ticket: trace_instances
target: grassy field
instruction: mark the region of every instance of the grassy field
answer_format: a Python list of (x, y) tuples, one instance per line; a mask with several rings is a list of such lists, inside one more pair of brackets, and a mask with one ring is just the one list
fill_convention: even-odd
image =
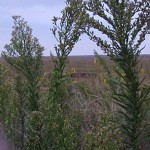
[[(103, 71), (103, 66), (101, 65), (100, 64), (94, 55), (86, 55), (84, 56), (80, 55), (82, 56), (78, 55), (80, 56), (70, 56), (65, 68), (65, 72), (70, 73), (72, 73), (74, 69), (76, 73), (89, 72), (93, 73), (91, 72), (99, 73)], [(144, 54), (146, 55), (141, 55), (141, 61), (140, 65), (142, 65), (141, 72), (141, 77), (146, 77), (146, 81), (144, 82), (149, 82), (150, 78), (150, 55), (148, 55)], [(54, 67), (52, 62), (51, 57), (47, 56), (43, 56), (43, 69), (45, 73), (48, 73), (52, 71)], [(103, 58), (111, 67), (112, 63), (108, 57), (104, 55), (102, 55), (101, 58)], [(2, 59), (1, 61), (8, 67), (9, 67)], [(13, 72), (12, 68), (10, 71)], [(80, 75), (79, 77), (81, 77)]]
[[(92, 73), (95, 73), (97, 74), (97, 77), (102, 71), (103, 73), (103, 65), (101, 65), (94, 55), (86, 55), (84, 56), (70, 56), (69, 59), (68, 63), (66, 65), (65, 72), (70, 73), (75, 73), (76, 75), (76, 79), (79, 80), (84, 80), (84, 77), (87, 79), (87, 77), (92, 78), (94, 79), (95, 77)], [(141, 67), (141, 71), (140, 76), (141, 78), (145, 77), (145, 79), (144, 83), (147, 83), (147, 85), (150, 81), (150, 55), (141, 55), (141, 60), (140, 65), (142, 65)], [(46, 74), (52, 71), (53, 67), (50, 57), (43, 57), (44, 67), (43, 67)], [(107, 62), (110, 67), (112, 66), (112, 62), (107, 56), (103, 55), (101, 57)], [(87, 73), (85, 76), (83, 76), (82, 78), (81, 73)], [(90, 73), (92, 74), (90, 75), (87, 74)]]

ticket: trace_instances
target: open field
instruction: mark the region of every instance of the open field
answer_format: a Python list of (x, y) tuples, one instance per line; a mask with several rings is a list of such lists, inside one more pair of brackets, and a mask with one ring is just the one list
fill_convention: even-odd
[[(65, 72), (70, 73), (74, 72), (75, 75), (78, 80), (83, 80), (84, 77), (95, 77), (95, 73), (96, 73), (98, 77), (99, 73), (103, 71), (103, 67), (99, 62), (95, 60), (95, 56), (93, 55), (86, 55), (84, 56), (70, 56), (69, 59), (68, 63), (66, 65)], [(140, 57), (142, 66), (140, 74), (141, 78), (146, 78), (144, 82), (145, 83), (150, 83), (150, 55), (141, 55)], [(51, 62), (50, 57), (43, 57), (44, 66), (44, 72), (47, 73), (52, 71), (53, 67), (53, 66)], [(111, 67), (112, 63), (108, 57), (104, 55), (100, 56), (108, 63), (109, 66), (109, 63)], [(88, 73), (85, 75), (80, 75), (83, 73)]]
[[(65, 68), (65, 72), (70, 73), (72, 73), (73, 68), (77, 74), (78, 72), (79, 74), (83, 72), (92, 73), (98, 73), (102, 71), (103, 66), (99, 64), (98, 60), (97, 62), (94, 55), (83, 55), (79, 56), (81, 55), (77, 56), (70, 56), (69, 59), (68, 63), (67, 63)], [(140, 56), (140, 60), (142, 58), (140, 65), (141, 64), (142, 64), (141, 73), (142, 76), (146, 76), (146, 81), (149, 81), (150, 79), (150, 56), (149, 54), (145, 55), (147, 54)], [(48, 56), (43, 56), (43, 69), (45, 73), (51, 72), (53, 70), (53, 66), (51, 58)], [(101, 55), (101, 59), (102, 57), (108, 64), (112, 65), (112, 63), (108, 57), (104, 55)], [(3, 62), (2, 58), (1, 61)], [(4, 64), (6, 64), (5, 61)]]

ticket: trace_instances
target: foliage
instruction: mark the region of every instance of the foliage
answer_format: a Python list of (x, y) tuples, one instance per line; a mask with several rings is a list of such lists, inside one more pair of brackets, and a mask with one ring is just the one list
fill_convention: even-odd
[[(142, 84), (139, 78), (139, 73), (141, 69), (139, 66), (139, 55), (143, 48), (140, 47), (145, 37), (147, 30), (145, 27), (147, 18), (149, 14), (148, 9), (149, 5), (149, 1), (140, 0), (140, 1), (135, 0), (131, 1), (123, 0), (119, 1), (113, 0), (105, 0), (101, 1), (97, 0), (91, 0), (87, 1), (81, 0), (66, 0), (66, 6), (62, 11), (62, 17), (53, 17), (53, 27), (51, 30), (57, 42), (54, 47), (57, 56), (51, 56), (54, 68), (49, 77), (43, 76), (43, 70), (42, 53), (44, 49), (39, 43), (38, 39), (32, 36), (32, 30), (20, 16), (13, 16), (14, 21), (11, 42), (5, 46), (6, 51), (2, 53), (2, 56), (14, 71), (11, 78), (7, 78), (7, 69), (0, 63), (0, 114), (1, 120), (9, 138), (13, 141), (17, 148), (31, 150), (51, 149), (62, 150), (90, 149), (111, 150), (124, 148), (125, 149), (132, 149), (136, 150), (140, 149), (140, 144), (145, 138), (141, 140), (143, 131), (145, 127), (149, 130), (149, 125), (145, 124), (147, 98), (149, 98), (150, 87)], [(68, 73), (65, 72), (65, 67), (69, 60), (69, 55), (83, 33), (86, 33), (113, 61), (112, 66), (108, 66), (107, 62), (99, 57), (95, 51), (96, 56), (103, 68), (103, 72), (100, 72), (91, 86), (88, 85), (88, 82), (71, 82)], [(109, 40), (105, 41), (102, 37), (98, 37), (95, 33), (95, 29), (107, 36)], [(73, 67), (72, 71), (75, 73), (76, 71)], [(96, 20), (97, 16), (101, 19)], [(119, 118), (118, 116), (116, 112), (119, 112)], [(47, 82), (46, 86), (43, 82)]]
[[(12, 123), (15, 125), (12, 130), (14, 131), (11, 134), (17, 135), (16, 136), (15, 142), (19, 143), (18, 148), (22, 149), (29, 147), (31, 150), (30, 144), (32, 143), (33, 146), (32, 140), (30, 141), (26, 140), (25, 136), (29, 136), (31, 137), (33, 135), (29, 135), (33, 132), (28, 132), (28, 128), (35, 128), (35, 124), (32, 124), (32, 120), (30, 123), (31, 118), (27, 119), (29, 116), (32, 117), (32, 113), (35, 111), (39, 111), (40, 95), (40, 79), (42, 75), (42, 55), (43, 47), (41, 47), (38, 41), (38, 39), (33, 37), (32, 34), (32, 30), (23, 19), (19, 16), (13, 16), (14, 24), (12, 34), (11, 42), (10, 44), (5, 46), (6, 50), (6, 51), (2, 53), (3, 58), (7, 61), (9, 65), (14, 68), (15, 72), (15, 76), (14, 81), (13, 80), (15, 86), (14, 86), (16, 94), (15, 101), (12, 101), (12, 111), (16, 112), (12, 113), (10, 108), (10, 112), (12, 116), (14, 114), (14, 118), (9, 118), (16, 124)], [(34, 148), (38, 149), (40, 146), (40, 137), (37, 138), (39, 138), (34, 144)], [(40, 132), (40, 126), (36, 128), (36, 132)], [(10, 105), (8, 102), (8, 106)]]
[[(65, 66), (68, 61), (68, 56), (76, 43), (79, 39), (80, 35), (82, 34), (82, 30), (81, 29), (83, 25), (81, 19), (82, 21), (82, 18), (83, 14), (79, 12), (82, 8), (83, 7), (76, 7), (76, 2), (72, 1), (72, 3), (68, 0), (66, 3), (67, 6), (65, 8), (62, 12), (62, 17), (59, 18), (55, 17), (53, 19), (53, 27), (51, 30), (54, 36), (58, 43), (55, 47), (54, 46), (57, 55), (56, 57), (52, 57), (54, 65), (54, 69), (52, 73), (52, 78), (49, 92), (48, 105), (49, 106), (48, 111), (48, 120), (49, 120), (47, 125), (49, 129), (48, 135), (47, 136), (47, 140), (50, 141), (52, 149), (77, 149), (78, 144), (77, 133), (77, 126), (74, 120), (74, 117), (69, 119), (68, 111), (66, 101), (65, 103), (64, 91), (65, 81), (67, 80), (67, 76), (68, 75), (64, 74), (64, 70)], [(71, 8), (74, 7), (74, 9)]]
[(15, 105), (14, 100), (13, 86), (12, 85), (9, 79), (8, 72), (8, 71), (4, 65), (3, 62), (0, 62), (0, 84), (1, 82), (0, 87), (0, 116), (1, 126), (1, 130), (2, 130), (6, 131), (5, 130), (9, 131), (6, 133), (12, 138), (10, 139), (14, 139), (16, 137), (15, 134), (11, 134), (9, 133), (14, 133), (14, 128), (15, 124), (14, 120), (16, 112), (16, 109), (12, 109), (12, 107), (15, 108), (14, 105)]
[(11, 43), (10, 44), (5, 46), (5, 49), (8, 51), (3, 52), (2, 55), (7, 62), (16, 69), (16, 71), (23, 75), (28, 82), (29, 100), (30, 109), (33, 110), (38, 110), (38, 101), (37, 101), (39, 98), (38, 92), (37, 92), (39, 88), (39, 79), (41, 78), (42, 72), (42, 52), (44, 49), (45, 48), (41, 47), (39, 43), (37, 38), (33, 37), (32, 36), (32, 30), (23, 19), (19, 16), (13, 16), (14, 21), (14, 25), (13, 27)]
[[(143, 104), (146, 102), (148, 95), (149, 91), (149, 87), (145, 88), (141, 86), (142, 81), (140, 81), (138, 77), (139, 71), (138, 63), (139, 61), (138, 57), (143, 48), (140, 48), (141, 44), (145, 39), (145, 36), (147, 31), (146, 27), (147, 20), (149, 13), (148, 9), (149, 7), (149, 1), (143, 1), (145, 0), (137, 1), (135, 0), (131, 1), (121, 0), (123, 1), (110, 0), (112, 1), (105, 0), (101, 1), (95, 0), (89, 0), (84, 3), (84, 7), (87, 12), (87, 19), (85, 23), (87, 24), (85, 31), (90, 38), (92, 40), (98, 44), (101, 48), (119, 67), (121, 71), (117, 71), (117, 74), (123, 79), (123, 83), (119, 83), (121, 90), (120, 92), (114, 92), (114, 96), (113, 96), (115, 100), (117, 105), (121, 107), (119, 113), (123, 116), (124, 120), (121, 124), (125, 137), (124, 142), (127, 148), (135, 149), (139, 149), (139, 139), (141, 132), (140, 128), (145, 116), (145, 112)], [(107, 41), (103, 40), (103, 38), (99, 37), (91, 30), (92, 28), (96, 29), (103, 34), (106, 35), (109, 40)], [(99, 20), (95, 20), (95, 16), (99, 16)], [(93, 16), (88, 15), (89, 11)], [(103, 23), (107, 21), (107, 24)], [(122, 72), (124, 75), (123, 77)]]
[(118, 124), (112, 121), (112, 119), (111, 115), (107, 114), (102, 114), (99, 121), (98, 121), (96, 125), (92, 127), (92, 129), (86, 133), (85, 134), (85, 148), (89, 150), (97, 150), (95, 149), (104, 150), (119, 150), (121, 148), (122, 144), (121, 132), (119, 130)]
[(0, 114), (1, 114), (0, 118), (3, 119), (3, 116), (5, 118), (6, 113), (6, 109), (4, 109), (7, 103), (8, 96), (9, 86), (7, 82), (6, 83), (7, 77), (7, 71), (3, 64), (0, 62)]

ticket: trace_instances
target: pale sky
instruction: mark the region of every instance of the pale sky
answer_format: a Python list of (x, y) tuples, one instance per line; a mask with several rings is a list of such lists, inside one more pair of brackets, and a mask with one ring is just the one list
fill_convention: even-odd
[[(12, 29), (13, 23), (12, 16), (15, 15), (19, 15), (23, 17), (28, 23), (28, 24), (33, 30), (33, 35), (38, 38), (41, 45), (45, 47), (44, 55), (49, 57), (50, 51), (54, 54), (55, 54), (54, 48), (53, 48), (56, 43), (54, 38), (50, 30), (51, 27), (52, 29), (52, 21), (53, 16), (60, 16), (61, 12), (61, 11), (65, 6), (65, 0), (0, 0), (0, 52), (5, 50), (4, 49), (4, 45), (10, 43)], [(96, 45), (96, 44), (91, 41), (90, 41), (88, 37), (84, 35), (84, 36), (81, 37), (81, 39), (76, 45), (71, 54), (72, 55), (93, 55), (94, 48), (99, 54), (102, 54), (102, 51)], [(143, 54), (149, 54), (150, 52), (150, 34), (146, 36), (146, 41), (142, 44), (147, 46), (146, 47), (143, 51)]]

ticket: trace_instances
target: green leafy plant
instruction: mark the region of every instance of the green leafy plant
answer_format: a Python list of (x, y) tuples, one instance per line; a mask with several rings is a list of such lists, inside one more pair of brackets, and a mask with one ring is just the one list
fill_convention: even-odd
[[(106, 54), (118, 65), (119, 69), (117, 73), (123, 80), (119, 85), (122, 91), (115, 92), (113, 97), (117, 105), (121, 108), (119, 112), (124, 120), (121, 122), (122, 130), (124, 134), (124, 143), (126, 148), (130, 148), (135, 150), (139, 149), (139, 141), (141, 133), (141, 126), (145, 116), (145, 109), (144, 104), (148, 97), (149, 91), (149, 87), (142, 87), (142, 81), (140, 81), (138, 75), (140, 69), (138, 65), (139, 61), (139, 56), (143, 48), (140, 47), (145, 38), (147, 31), (146, 25), (149, 14), (149, 1), (143, 1), (145, 0), (138, 1), (134, 0), (132, 1), (120, 0), (122, 1), (110, 0), (112, 1), (105, 0), (101, 1), (97, 0), (89, 0), (84, 3), (84, 7), (87, 12), (87, 17), (85, 22), (87, 25), (85, 31), (90, 38), (92, 40), (97, 43)], [(104, 40), (102, 37), (98, 37), (92, 29), (96, 29), (103, 34), (107, 36), (108, 41)], [(95, 16), (99, 17), (99, 20), (95, 18)]]
[(7, 83), (6, 81), (7, 79), (8, 74), (7, 76), (8, 73), (6, 68), (2, 63), (1, 61), (0, 63), (0, 114), (1, 114), (0, 118), (3, 119), (5, 118), (6, 114), (6, 107), (5, 107), (7, 103), (8, 93), (7, 95), (8, 89), (9, 88)]
[(32, 36), (32, 30), (23, 19), (19, 16), (13, 16), (14, 21), (14, 25), (13, 27), (11, 43), (9, 45), (5, 45), (5, 49), (8, 51), (3, 52), (2, 55), (4, 59), (22, 75), (23, 75), (28, 82), (29, 100), (30, 109), (34, 111), (34, 110), (38, 110), (38, 102), (39, 96), (38, 92), (39, 86), (39, 82), (42, 75), (42, 53), (44, 49), (42, 46), (40, 46), (38, 39)]
[[(45, 80), (50, 82), (46, 88), (42, 86), (43, 71), (42, 53), (44, 49), (39, 43), (38, 39), (32, 36), (32, 30), (20, 16), (13, 16), (14, 22), (11, 43), (5, 46), (6, 51), (2, 53), (2, 56), (14, 71), (13, 77), (7, 83), (5, 78), (7, 73), (4, 67), (0, 63), (0, 109), (2, 122), (7, 132), (8, 137), (13, 141), (17, 148), (22, 150), (27, 149), (32, 149), (43, 150), (52, 149), (56, 150), (97, 149), (110, 150), (123, 148), (128, 149), (139, 150), (140, 148), (141, 137), (145, 126), (146, 110), (146, 102), (149, 97), (150, 87), (142, 84), (144, 81), (139, 79), (139, 73), (141, 69), (139, 65), (140, 60), (139, 56), (143, 48), (140, 47), (145, 37), (147, 31), (146, 24), (149, 13), (149, 1), (141, 0), (139, 1), (135, 0), (131, 1), (123, 0), (119, 1), (113, 0), (91, 0), (87, 1), (81, 0), (66, 0), (66, 6), (62, 12), (62, 17), (53, 17), (53, 27), (51, 30), (57, 42), (54, 47), (57, 56), (52, 56), (52, 60), (54, 67), (50, 77)], [(65, 70), (66, 65), (69, 61), (68, 57), (77, 42), (83, 33), (86, 33), (109, 57), (113, 63), (112, 71), (109, 67), (100, 57), (99, 60), (103, 67), (106, 74), (103, 75), (103, 82), (98, 90), (102, 93), (97, 94), (96, 91), (90, 89), (87, 84), (79, 83), (74, 83), (73, 87), (75, 91), (74, 95), (70, 96), (71, 90), (68, 85), (69, 77)], [(107, 36), (108, 42), (95, 34), (95, 29)], [(119, 112), (119, 117), (114, 113), (114, 109), (110, 105), (115, 102), (117, 106), (116, 112)], [(68, 106), (77, 101), (79, 103), (75, 106)], [(101, 19), (96, 20), (97, 16)], [(79, 89), (79, 98), (77, 95)], [(119, 123), (115, 122), (117, 118)]]
[(32, 112), (36, 111), (40, 111), (39, 105), (40, 103), (40, 88), (41, 86), (40, 79), (42, 76), (42, 53), (44, 49), (39, 43), (38, 39), (32, 36), (32, 30), (23, 19), (19, 16), (13, 16), (14, 24), (12, 34), (11, 43), (6, 45), (5, 48), (7, 50), (2, 53), (2, 56), (6, 61), (14, 70), (15, 71), (14, 78), (15, 79), (11, 81), (15, 83), (16, 100), (13, 104), (12, 111), (15, 111), (15, 116), (16, 117), (12, 118), (15, 123), (15, 125), (13, 129), (13, 134), (15, 133), (16, 137), (15, 141), (19, 144), (19, 148), (24, 149), (24, 148), (29, 146), (29, 149), (32, 149), (33, 146), (36, 149), (40, 149), (41, 141), (41, 135), (37, 133), (40, 132), (42, 126), (36, 127), (36, 133), (38, 136), (38, 140), (33, 144), (35, 145), (30, 147), (30, 145), (33, 145), (32, 141), (26, 139), (32, 139), (32, 134), (28, 130), (28, 128), (35, 128), (34, 125), (27, 117), (28, 116), (32, 117)]
[(95, 126), (93, 126), (91, 130), (85, 133), (85, 148), (89, 150), (97, 149), (102, 150), (118, 150), (122, 147), (122, 143), (121, 132), (119, 128), (119, 124), (116, 123), (112, 121), (112, 116), (108, 114), (101, 114), (100, 120), (99, 120)]
[[(67, 105), (65, 100), (66, 98), (64, 94), (65, 82), (67, 79), (67, 74), (64, 73), (64, 69), (66, 64), (68, 61), (68, 56), (72, 50), (74, 46), (78, 41), (81, 34), (82, 34), (82, 30), (81, 29), (83, 25), (81, 19), (83, 15), (82, 10), (81, 12), (79, 11), (83, 8), (81, 7), (76, 7), (76, 2), (72, 1), (72, 3), (71, 4), (69, 0), (65, 1), (67, 6), (65, 8), (62, 12), (62, 16), (60, 18), (54, 17), (53, 20), (53, 27), (51, 30), (58, 44), (54, 46), (57, 57), (52, 56), (52, 60), (54, 65), (54, 69), (52, 72), (52, 78), (50, 83), (50, 87), (47, 107), (48, 105), (48, 120), (47, 124), (49, 131), (47, 135), (47, 140), (45, 143), (51, 142), (50, 143), (49, 147), (53, 149), (77, 149), (78, 144), (77, 133), (77, 126), (78, 126), (73, 118), (69, 118), (68, 112)], [(74, 7), (74, 9), (71, 8)]]

